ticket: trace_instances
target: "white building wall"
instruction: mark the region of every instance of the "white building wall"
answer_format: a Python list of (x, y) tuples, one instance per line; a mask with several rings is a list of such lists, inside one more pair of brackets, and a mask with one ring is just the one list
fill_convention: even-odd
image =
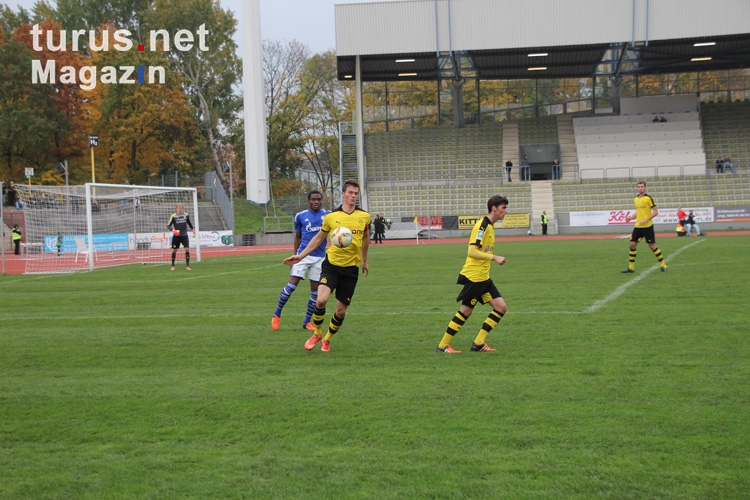
[(750, 29), (750, 0), (725, 0), (708, 2), (699, 0), (663, 1), (651, 0), (649, 6), (651, 14), (651, 25), (653, 30), (649, 39), (664, 39), (683, 38), (697, 32), (702, 36), (715, 36), (748, 33)]
[[(335, 5), (336, 47), (338, 56), (394, 53), (427, 52), (454, 50), (474, 50), (557, 45), (578, 45), (747, 33), (750, 28), (750, 0), (580, 0), (429, 0), (406, 0), (399, 2), (381, 2)], [(439, 30), (436, 35), (436, 4)]]
[(335, 5), (337, 55), (357, 55), (405, 52), (435, 52), (435, 8), (432, 1), (412, 0), (401, 2), (379, 2), (363, 4), (349, 4)]

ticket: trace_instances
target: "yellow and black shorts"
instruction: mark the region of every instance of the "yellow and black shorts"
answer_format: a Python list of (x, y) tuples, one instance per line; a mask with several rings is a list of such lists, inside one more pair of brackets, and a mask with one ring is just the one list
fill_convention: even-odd
[(485, 304), (497, 298), (502, 296), (491, 279), (480, 282), (473, 282), (463, 275), (460, 274), (456, 283), (464, 285), (456, 300), (466, 306), (473, 308), (478, 303)]

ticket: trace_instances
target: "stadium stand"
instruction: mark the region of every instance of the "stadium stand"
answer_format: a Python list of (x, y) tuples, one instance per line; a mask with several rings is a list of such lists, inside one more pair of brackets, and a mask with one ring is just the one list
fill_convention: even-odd
[(558, 144), (557, 116), (545, 116), (542, 117), (518, 120), (519, 142), (520, 145), (546, 144)]
[(706, 155), (709, 170), (717, 158), (729, 155), (733, 162), (735, 168), (747, 168), (750, 163), (750, 100), (731, 102), (706, 102), (701, 104), (701, 116)]
[(699, 113), (697, 111), (662, 115), (668, 117), (666, 123), (653, 123), (653, 115), (603, 116), (574, 118), (575, 137), (581, 178), (586, 179), (608, 177), (630, 177), (632, 167), (651, 167), (683, 165), (683, 170), (675, 169), (669, 173), (691, 175), (698, 175), (704, 173), (706, 161), (702, 143)]
[[(635, 179), (647, 179), (649, 190), (661, 207), (694, 206), (726, 206), (745, 205), (750, 195), (750, 132), (750, 102), (703, 103), (700, 110), (669, 109), (656, 113), (577, 117), (548, 116), (458, 129), (443, 127), (366, 134), (367, 174), (370, 210), (396, 217), (476, 213), (492, 193), (505, 194), (511, 201), (511, 213), (531, 213), (534, 221), (543, 207), (553, 221), (558, 213), (628, 208), (632, 205)], [(574, 169), (563, 169), (563, 180), (550, 183), (549, 204), (541, 203), (533, 193), (540, 182), (508, 184), (502, 167), (506, 159), (513, 158), (515, 182), (519, 148), (539, 144), (558, 144), (570, 162), (580, 161), (581, 168), (614, 169), (607, 172), (609, 178), (579, 177)], [(738, 170), (737, 175), (714, 175), (712, 159), (729, 155)], [(666, 122), (653, 123), (654, 116), (665, 116)], [(708, 155), (709, 175), (706, 175), (706, 157), (703, 142)], [(561, 133), (561, 121), (571, 132)], [(623, 166), (623, 176), (611, 175)], [(678, 99), (663, 97), (664, 101), (680, 103)]]
[[(745, 171), (733, 176), (708, 177), (704, 176), (646, 178), (649, 193), (654, 197), (659, 206), (675, 208), (681, 206), (726, 206), (745, 205), (750, 197), (750, 172)], [(598, 210), (606, 210), (631, 207), (635, 191), (634, 186), (635, 181), (631, 179), (610, 179), (606, 180), (587, 180), (582, 182), (562, 181), (553, 185), (556, 212), (568, 212)]]
[(371, 211), (375, 213), (384, 213), (391, 217), (414, 217), (414, 216), (471, 214), (480, 213), (491, 195), (499, 193), (508, 197), (511, 202), (509, 213), (531, 213), (531, 189), (529, 184), (503, 184), (498, 180), (497, 182), (455, 183), (448, 185), (403, 185), (376, 187), (370, 187), (369, 191)]
[[(440, 127), (374, 133), (365, 135), (365, 149), (367, 161), (367, 184), (371, 212), (385, 213), (392, 217), (412, 217), (416, 215), (474, 213), (485, 204), (489, 193), (499, 192), (503, 185), (503, 156), (502, 125), (488, 124), (460, 129)], [(519, 186), (513, 189), (518, 195), (519, 209), (530, 207), (530, 188)]]
[(367, 160), (367, 178), (369, 182), (393, 182), (454, 179), (489, 178), (499, 175), (502, 158), (502, 129), (501, 125), (472, 126), (461, 129), (442, 127), (419, 129), (411, 129), (365, 134), (365, 153)]

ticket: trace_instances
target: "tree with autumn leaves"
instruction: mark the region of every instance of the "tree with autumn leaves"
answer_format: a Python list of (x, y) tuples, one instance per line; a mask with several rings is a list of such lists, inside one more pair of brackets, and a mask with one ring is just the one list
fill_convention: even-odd
[[(0, 42), (0, 71), (3, 75), (0, 84), (0, 150), (2, 157), (3, 178), (20, 179), (25, 167), (33, 167), (41, 176), (50, 175), (56, 162), (80, 156), (85, 148), (78, 139), (86, 120), (86, 112), (80, 89), (76, 86), (56, 85), (38, 85), (31, 82), (32, 59), (45, 60), (50, 56), (44, 51), (37, 53), (31, 50), (30, 25), (23, 24), (7, 36), (4, 32)], [(56, 55), (62, 64), (78, 68), (84, 63), (80, 54), (65, 52)], [(46, 29), (54, 29), (59, 26), (47, 20), (42, 26)]]
[[(177, 2), (142, 0), (58, 0), (56, 11), (41, 1), (33, 10), (37, 19), (30, 20), (24, 10), (17, 16), (5, 9), (0, 15), (0, 58), (0, 177), (5, 180), (20, 179), (25, 167), (34, 167), (42, 183), (60, 183), (64, 181), (54, 166), (59, 161), (68, 160), (71, 183), (82, 183), (91, 180), (88, 134), (98, 134), (99, 144), (95, 151), (97, 182), (145, 184), (160, 173), (177, 173), (182, 177), (201, 178), (206, 170), (221, 168), (217, 150), (231, 154), (232, 148), (223, 144), (224, 121), (235, 121), (240, 97), (231, 89), (240, 76), (236, 47), (231, 39), (236, 25), (231, 16), (210, 0), (197, 0)], [(212, 28), (217, 53), (226, 57), (211, 58), (212, 54), (183, 54), (178, 58), (169, 51), (138, 50), (138, 44), (148, 44), (149, 23), (157, 29), (167, 29), (172, 37), (178, 29), (190, 29), (206, 23)], [(109, 84), (96, 81), (92, 88), (85, 91), (79, 83), (60, 82), (63, 67), (75, 76), (83, 68), (100, 78), (102, 67), (162, 67), (166, 76), (164, 83)], [(89, 50), (88, 31), (95, 33), (97, 47), (107, 36), (112, 48), (114, 31), (124, 26), (131, 31), (132, 50)], [(33, 59), (43, 67), (52, 59), (57, 67), (54, 82), (31, 83)], [(71, 32), (75, 29), (85, 30), (78, 51), (71, 50)], [(48, 32), (56, 46), (65, 32), (66, 50), (49, 50), (46, 43)], [(34, 50), (31, 22), (41, 30), (41, 50)], [(24, 18), (28, 20), (6, 33), (7, 27)], [(68, 25), (57, 22), (55, 18), (63, 19)], [(167, 19), (173, 22), (158, 26)]]
[[(237, 48), (232, 37), (237, 27), (234, 16), (211, 0), (58, 0), (55, 9), (40, 1), (31, 12), (0, 11), (0, 26), (14, 26), (0, 45), (0, 63), (5, 71), (0, 76), (0, 176), (8, 180), (21, 178), (24, 167), (33, 166), (45, 184), (64, 182), (53, 165), (67, 159), (72, 184), (90, 181), (89, 133), (99, 135), (99, 145), (95, 150), (97, 181), (114, 183), (147, 183), (162, 172), (197, 177), (212, 169), (229, 189), (223, 163), (244, 164), (244, 132), (239, 87), (241, 75)], [(286, 46), (270, 41), (265, 47), (267, 76), (278, 70), (278, 79), (267, 83), (269, 166), (275, 193), (286, 194), (308, 188), (294, 178), (298, 169), (312, 165), (320, 189), (332, 189), (338, 164), (338, 122), (351, 119), (354, 105), (353, 85), (337, 82), (334, 52), (312, 56), (304, 45), (294, 41)], [(161, 66), (167, 69), (165, 84), (112, 85), (99, 83), (88, 91), (78, 85), (60, 83), (60, 67), (69, 66), (75, 75), (82, 67), (124, 66)], [(166, 30), (172, 40), (179, 29), (194, 32), (202, 25), (210, 32), (209, 51), (193, 50), (137, 51), (137, 44), (149, 44), (148, 33), (153, 29)], [(93, 30), (97, 47), (118, 28), (129, 29), (133, 43), (131, 51), (98, 51), (88, 49), (88, 31)], [(38, 25), (44, 41), (49, 32), (56, 44), (64, 29), (69, 37), (66, 51), (33, 50), (31, 26)], [(56, 83), (31, 84), (31, 60), (57, 62)], [(70, 34), (73, 29), (86, 30), (79, 51), (71, 51)], [(244, 169), (235, 169), (235, 180), (244, 178)]]
[[(201, 139), (196, 118), (181, 87), (181, 78), (170, 71), (165, 71), (166, 80), (164, 84), (100, 85), (90, 98), (96, 100), (95, 112), (97, 118), (93, 129), (99, 136), (99, 147), (107, 164), (102, 182), (148, 184), (150, 178), (163, 173), (179, 172), (193, 174), (192, 168), (193, 160), (200, 157)], [(143, 51), (110, 51), (94, 53), (93, 60), (98, 67), (149, 67), (168, 66), (168, 62), (161, 54)], [(112, 37), (115, 29), (98, 30)]]
[(311, 169), (316, 179), (314, 187), (330, 193), (334, 192), (334, 174), (338, 172), (339, 158), (339, 139), (338, 124), (342, 121), (352, 121), (355, 105), (354, 87), (352, 83), (337, 81), (336, 57), (333, 51), (312, 55), (306, 46), (294, 40), (285, 44), (269, 40), (263, 42), (263, 74), (268, 131), (268, 155), (272, 189), (275, 196), (302, 194), (311, 188), (296, 178), (296, 172), (305, 165)]

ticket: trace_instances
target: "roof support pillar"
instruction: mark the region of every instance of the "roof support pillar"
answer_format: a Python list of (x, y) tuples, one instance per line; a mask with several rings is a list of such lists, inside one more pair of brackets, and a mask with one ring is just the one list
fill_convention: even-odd
[(360, 186), (360, 207), (367, 212), (369, 203), (366, 185), (365, 171), (364, 134), (364, 119), (363, 114), (362, 91), (361, 62), (360, 55), (357, 55), (355, 62), (355, 88), (356, 86), (355, 99), (356, 104), (354, 121), (356, 133), (356, 144), (357, 160), (358, 182)]

